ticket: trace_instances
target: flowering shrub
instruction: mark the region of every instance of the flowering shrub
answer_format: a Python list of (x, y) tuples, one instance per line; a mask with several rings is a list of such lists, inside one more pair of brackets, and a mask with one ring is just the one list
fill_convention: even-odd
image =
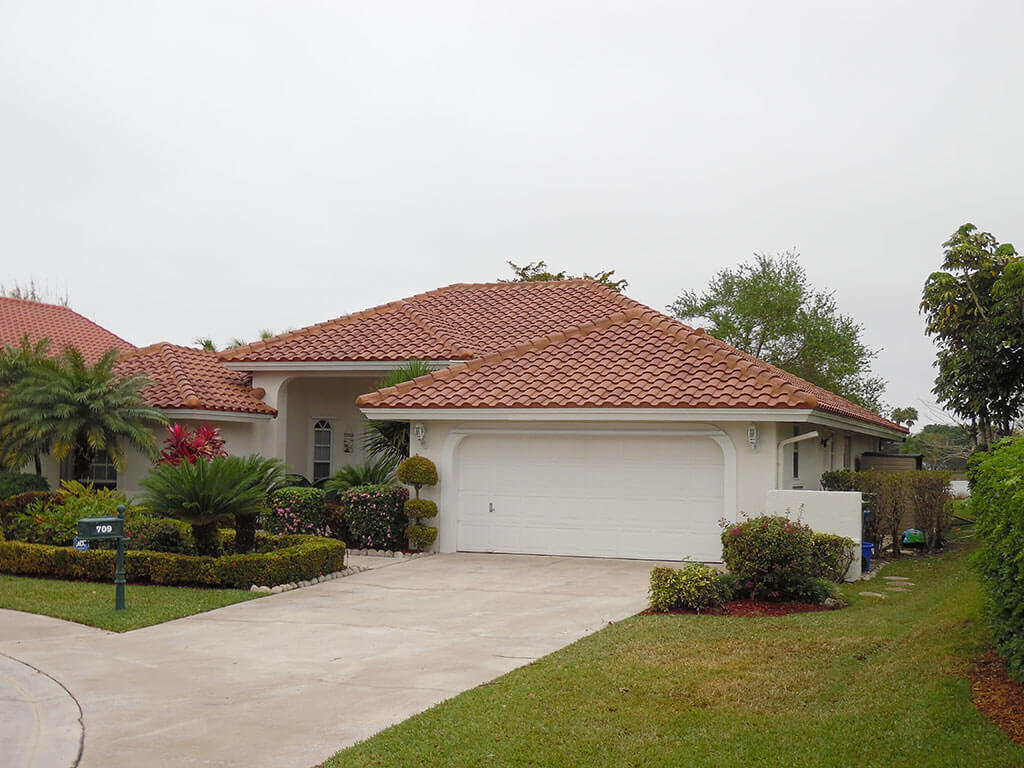
[(833, 534), (819, 533), (814, 533), (812, 537), (812, 545), (811, 556), (814, 575), (836, 583), (842, 583), (850, 566), (858, 555), (855, 549), (856, 545), (852, 539)]
[(682, 569), (656, 567), (651, 571), (649, 594), (649, 605), (654, 610), (665, 612), (679, 608), (700, 611), (719, 606), (729, 598), (729, 589), (721, 574), (711, 567), (694, 563)]
[(812, 530), (807, 526), (780, 516), (761, 516), (739, 523), (727, 524), (722, 531), (723, 558), (728, 568), (740, 581), (740, 588), (748, 591), (751, 598), (779, 600), (793, 599), (806, 592), (806, 584), (813, 574), (812, 553)]
[(354, 547), (397, 551), (403, 549), (408, 519), (403, 506), (409, 495), (408, 489), (399, 486), (379, 485), (356, 486), (339, 494), (338, 502), (344, 507), (346, 520), (351, 536), (350, 544)]
[(182, 460), (193, 464), (199, 459), (212, 459), (229, 455), (223, 448), (225, 441), (220, 436), (220, 429), (205, 423), (192, 431), (177, 422), (169, 426), (164, 449), (160, 455), (160, 462), (178, 465)]
[(327, 527), (325, 504), (325, 491), (314, 487), (285, 487), (272, 492), (269, 499), (269, 508), (261, 517), (262, 529), (270, 533), (277, 534), (302, 534), (325, 535)]

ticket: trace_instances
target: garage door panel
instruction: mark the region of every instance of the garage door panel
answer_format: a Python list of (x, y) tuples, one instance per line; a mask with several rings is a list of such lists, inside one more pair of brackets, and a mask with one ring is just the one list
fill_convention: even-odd
[(708, 438), (643, 436), (480, 435), (464, 439), (458, 455), (457, 546), (460, 550), (664, 559), (720, 560), (717, 522), (723, 515), (723, 458), (721, 449)]

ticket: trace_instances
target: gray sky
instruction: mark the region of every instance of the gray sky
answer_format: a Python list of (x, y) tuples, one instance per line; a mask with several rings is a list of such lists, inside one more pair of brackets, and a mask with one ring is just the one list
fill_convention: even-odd
[(882, 349), (874, 370), (889, 381), (887, 402), (921, 407), (931, 396), (933, 350), (916, 309), (923, 281), (941, 263), (941, 243), (966, 220), (1023, 247), (1024, 3), (1018, 2), (591, 2), (242, 2), (63, 2), (0, 0), (0, 283), (35, 282), (70, 295), (72, 307), (138, 345), (163, 340), (189, 344), (197, 336), (256, 338), (258, 330), (297, 327), (450, 283), (508, 277), (507, 261), (537, 261), (574, 272), (609, 268), (630, 281), (628, 295), (662, 311), (683, 289), (703, 287), (714, 272), (766, 252), (797, 248), (813, 284), (835, 290), (839, 307), (864, 325), (866, 342)]

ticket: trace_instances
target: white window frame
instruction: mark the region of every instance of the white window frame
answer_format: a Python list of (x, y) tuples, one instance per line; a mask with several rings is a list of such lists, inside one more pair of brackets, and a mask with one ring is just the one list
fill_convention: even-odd
[[(331, 419), (327, 418), (314, 419), (312, 446), (312, 459), (310, 469), (311, 475), (310, 479), (313, 484), (330, 477), (333, 464), (333, 424)], [(327, 459), (317, 458), (317, 448), (326, 448)], [(318, 465), (326, 465), (326, 475), (318, 476), (317, 471)], [(318, 443), (318, 438), (325, 432), (327, 436), (327, 443)]]
[[(108, 488), (117, 489), (118, 475), (117, 470), (109, 454), (106, 450), (99, 450), (96, 454), (90, 464), (88, 472), (88, 481), (98, 488)], [(97, 470), (102, 470), (102, 477), (97, 477)]]

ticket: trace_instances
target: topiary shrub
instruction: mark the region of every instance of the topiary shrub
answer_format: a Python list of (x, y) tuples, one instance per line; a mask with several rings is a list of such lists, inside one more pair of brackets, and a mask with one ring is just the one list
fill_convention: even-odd
[(852, 539), (833, 534), (821, 533), (813, 533), (811, 548), (812, 571), (814, 576), (823, 578), (836, 583), (842, 583), (849, 568), (858, 554), (855, 549), (856, 545)]
[(409, 519), (428, 519), (436, 517), (438, 513), (438, 508), (435, 502), (428, 500), (414, 498), (405, 501), (405, 510)]
[(325, 535), (327, 530), (327, 520), (325, 504), (325, 490), (313, 487), (287, 487), (274, 490), (269, 496), (269, 508), (261, 517), (261, 526), (265, 531), (275, 534), (302, 534)]
[(355, 547), (398, 551), (404, 547), (404, 533), (409, 523), (403, 506), (408, 497), (408, 489), (400, 486), (382, 485), (369, 485), (352, 488), (339, 494), (339, 503), (344, 507), (344, 514), (351, 536), (351, 545)]
[(419, 496), (419, 491), (422, 486), (432, 486), (437, 484), (438, 480), (436, 465), (427, 458), (417, 455), (404, 460), (397, 468), (396, 475), (399, 481), (407, 485), (412, 485), (415, 489), (417, 499)]
[(436, 527), (414, 524), (409, 526), (406, 530), (407, 537), (414, 548), (421, 550), (425, 550), (432, 546), (436, 539), (439, 531)]
[(1000, 654), (1006, 657), (1009, 675), (1024, 683), (1024, 555), (1024, 438), (1008, 438), (985, 453), (972, 456), (974, 485), (970, 499), (970, 507), (976, 518), (976, 530), (982, 541), (974, 562), (987, 593), (987, 613), (992, 623), (994, 638)]
[(741, 523), (727, 525), (722, 532), (723, 558), (730, 571), (740, 578), (752, 599), (784, 600), (792, 599), (812, 576), (812, 530), (807, 526), (780, 516), (760, 516)]
[(21, 473), (0, 472), (0, 501), (30, 491), (47, 491), (51, 488), (46, 478), (41, 475)]
[(657, 567), (651, 571), (649, 594), (649, 604), (652, 610), (667, 612), (674, 609), (686, 609), (700, 612), (709, 608), (721, 606), (729, 596), (728, 589), (721, 579), (721, 573), (710, 567), (695, 563), (680, 569)]

